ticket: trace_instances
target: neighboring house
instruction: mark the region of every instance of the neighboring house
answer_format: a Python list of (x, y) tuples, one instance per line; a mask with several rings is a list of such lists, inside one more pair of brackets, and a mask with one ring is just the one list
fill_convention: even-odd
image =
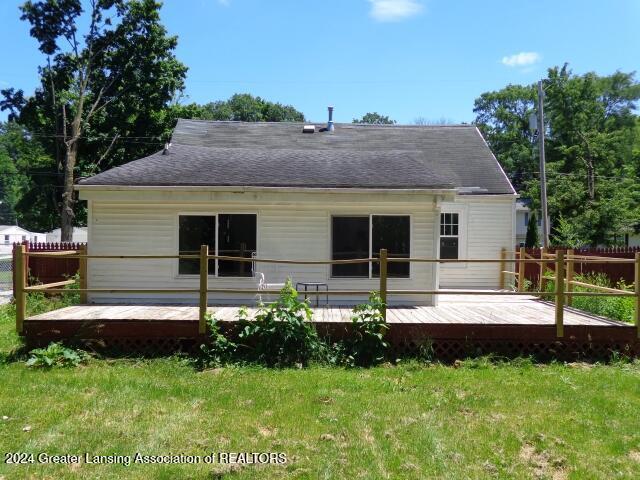
[[(388, 248), (390, 256), (432, 258), (498, 258), (502, 247), (512, 250), (515, 240), (515, 191), (475, 126), (393, 126), (338, 124), (306, 126), (301, 123), (256, 123), (179, 120), (168, 149), (80, 181), (77, 187), (81, 199), (88, 202), (89, 255), (169, 255), (197, 253), (201, 244), (208, 244), (213, 254), (248, 257), (316, 260), (377, 257), (380, 248)], [(88, 262), (88, 288), (198, 288), (198, 259), (117, 260)], [(498, 264), (451, 264), (440, 267), (434, 263), (389, 263), (389, 289), (432, 290), (439, 286), (497, 288), (499, 284)], [(378, 290), (378, 264), (309, 265), (263, 264), (255, 266), (272, 284), (286, 280), (326, 282), (330, 290)], [(210, 261), (210, 288), (257, 288), (251, 263)], [(154, 302), (198, 301), (197, 294), (148, 294), (143, 298)], [(253, 303), (254, 295), (210, 294), (210, 303)], [(433, 304), (436, 300), (429, 294), (391, 297), (390, 304)], [(143, 294), (94, 294), (89, 301), (106, 303), (141, 298)], [(355, 303), (366, 296), (332, 297), (332, 303)]]
[[(87, 243), (87, 227), (74, 227), (72, 235), (72, 242)], [(52, 243), (57, 243), (61, 242), (61, 230), (62, 229), (58, 228), (51, 231), (46, 234), (46, 241)]]
[(0, 225), (0, 254), (10, 254), (12, 251), (12, 245), (15, 243), (20, 243), (24, 241), (28, 241), (36, 243), (45, 241), (46, 235), (43, 233), (30, 232), (16, 225)]
[(625, 235), (625, 246), (632, 247), (640, 247), (640, 234), (636, 233), (632, 234), (629, 234)]

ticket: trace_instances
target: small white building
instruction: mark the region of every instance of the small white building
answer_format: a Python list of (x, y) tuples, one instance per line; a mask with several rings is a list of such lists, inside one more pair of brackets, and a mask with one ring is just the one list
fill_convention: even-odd
[(624, 245), (628, 247), (640, 247), (640, 233), (637, 233), (633, 232), (635, 233), (630, 233), (625, 235), (624, 240)]
[(31, 232), (16, 225), (0, 225), (0, 254), (10, 254), (12, 251), (12, 247), (14, 243), (20, 243), (26, 241), (37, 243), (38, 242), (46, 242), (46, 235), (43, 233)]
[[(72, 235), (72, 242), (82, 243), (86, 243), (88, 235), (86, 227), (74, 227)], [(56, 228), (46, 234), (46, 241), (52, 243), (57, 243), (61, 242), (61, 228)]]
[[(380, 248), (387, 248), (390, 257), (437, 258), (499, 258), (502, 247), (512, 251), (515, 241), (515, 191), (476, 126), (393, 126), (341, 124), (305, 125), (298, 123), (255, 123), (178, 120), (169, 149), (80, 181), (77, 188), (88, 209), (88, 254), (93, 255), (170, 255), (199, 253), (200, 245), (207, 244), (212, 254), (277, 259), (318, 260), (377, 257)], [(327, 265), (256, 264), (211, 260), (209, 288), (256, 289), (255, 269), (264, 274), (268, 283), (280, 283), (290, 276), (294, 282), (323, 282), (332, 290), (378, 290), (378, 263)], [(198, 289), (198, 259), (106, 260), (88, 261), (88, 288)], [(388, 289), (433, 290), (442, 287), (499, 288), (499, 264), (458, 263), (439, 267), (437, 263), (389, 263)], [(197, 302), (197, 294), (152, 294), (94, 293), (88, 300), (95, 302), (151, 301), (156, 302)], [(256, 301), (253, 294), (210, 294), (211, 304), (250, 304)], [(390, 297), (390, 304), (435, 304), (433, 295), (416, 294)], [(366, 299), (365, 294), (330, 298), (331, 304), (352, 304)]]

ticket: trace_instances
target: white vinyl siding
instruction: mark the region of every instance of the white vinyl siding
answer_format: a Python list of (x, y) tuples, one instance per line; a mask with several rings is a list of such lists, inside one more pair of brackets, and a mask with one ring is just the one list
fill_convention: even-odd
[[(316, 260), (330, 260), (331, 215), (405, 214), (411, 216), (411, 256), (432, 258), (436, 256), (435, 233), (438, 224), (434, 196), (427, 194), (406, 194), (266, 193), (192, 193), (128, 192), (82, 192), (83, 198), (89, 200), (89, 254), (176, 255), (178, 250), (178, 214), (253, 213), (257, 215), (257, 258)], [(89, 288), (198, 288), (198, 278), (177, 275), (177, 260), (89, 260)], [(295, 281), (319, 281), (328, 283), (330, 290), (378, 290), (379, 279), (350, 279), (331, 278), (329, 265), (257, 264), (256, 270), (265, 274), (268, 283), (279, 283), (290, 277)], [(410, 278), (389, 279), (389, 289), (433, 289), (436, 276), (434, 264), (412, 264)], [(92, 294), (90, 300), (97, 303), (147, 300), (154, 303), (167, 302), (197, 302), (197, 294)], [(256, 288), (255, 278), (209, 278), (210, 288)], [(253, 295), (212, 294), (208, 295), (210, 304), (251, 304), (256, 301)], [(432, 304), (432, 296), (391, 296), (390, 304)], [(350, 298), (333, 296), (330, 302), (352, 304), (366, 299), (366, 295)]]
[[(459, 212), (460, 232), (459, 258), (480, 259), (499, 259), (502, 246), (508, 250), (513, 250), (515, 245), (514, 224), (514, 196), (479, 197), (471, 196), (460, 196), (453, 202), (442, 203), (441, 212)], [(443, 264), (439, 270), (440, 288), (499, 288), (499, 263), (463, 263), (461, 264)]]

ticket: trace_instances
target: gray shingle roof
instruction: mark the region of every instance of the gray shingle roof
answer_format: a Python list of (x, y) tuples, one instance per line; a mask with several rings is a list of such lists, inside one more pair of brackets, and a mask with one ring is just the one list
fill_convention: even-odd
[(302, 123), (256, 123), (185, 120), (180, 119), (174, 131), (171, 146), (166, 154), (160, 152), (80, 181), (81, 185), (180, 186), (249, 186), (329, 188), (466, 188), (475, 193), (512, 194), (514, 190), (475, 126), (387, 126), (336, 124), (334, 132), (319, 132), (320, 124), (314, 134), (302, 134)]

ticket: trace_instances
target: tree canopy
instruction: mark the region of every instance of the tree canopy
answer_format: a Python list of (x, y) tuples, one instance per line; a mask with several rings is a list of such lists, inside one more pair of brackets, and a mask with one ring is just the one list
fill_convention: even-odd
[(365, 114), (362, 118), (354, 118), (352, 123), (357, 124), (373, 124), (377, 125), (392, 124), (396, 124), (397, 122), (385, 115), (382, 115), (376, 112), (370, 112)]
[[(632, 73), (617, 72), (607, 76), (600, 76), (594, 73), (576, 75), (566, 65), (549, 69), (544, 83), (545, 105), (546, 166), (548, 181), (548, 200), (552, 229), (552, 238), (561, 238), (557, 229), (567, 230), (567, 223), (585, 244), (615, 244), (640, 224), (640, 154), (640, 131), (638, 116), (634, 113), (640, 96), (640, 86)], [(476, 123), (520, 194), (532, 199), (534, 208), (539, 208), (539, 169), (536, 133), (529, 130), (529, 115), (535, 111), (536, 89), (534, 85), (510, 85), (501, 90), (482, 94), (475, 102)]]
[(25, 211), (21, 218), (31, 228), (52, 228), (51, 217), (60, 214), (63, 240), (70, 240), (72, 224), (78, 222), (73, 185), (75, 179), (147, 154), (158, 149), (172, 125), (168, 125), (170, 104), (183, 89), (187, 68), (175, 58), (176, 37), (168, 36), (160, 21), (160, 3), (153, 0), (91, 0), (85, 12), (82, 0), (45, 0), (36, 2), (27, 1), (21, 6), (22, 19), (31, 25), (30, 35), (38, 42), (39, 49), (46, 57), (46, 64), (39, 68), (40, 85), (31, 97), (13, 88), (3, 89), (0, 108), (10, 111), (10, 119), (18, 122), (38, 141), (49, 158), (49, 165), (30, 165), (25, 174), (31, 179), (23, 197), (42, 209), (43, 215), (35, 222), (28, 221)]
[(202, 106), (203, 113), (201, 118), (212, 120), (224, 120), (254, 122), (303, 122), (305, 118), (302, 112), (296, 110), (293, 106), (272, 102), (250, 94), (245, 93), (243, 94), (235, 94), (227, 100), (211, 102)]

